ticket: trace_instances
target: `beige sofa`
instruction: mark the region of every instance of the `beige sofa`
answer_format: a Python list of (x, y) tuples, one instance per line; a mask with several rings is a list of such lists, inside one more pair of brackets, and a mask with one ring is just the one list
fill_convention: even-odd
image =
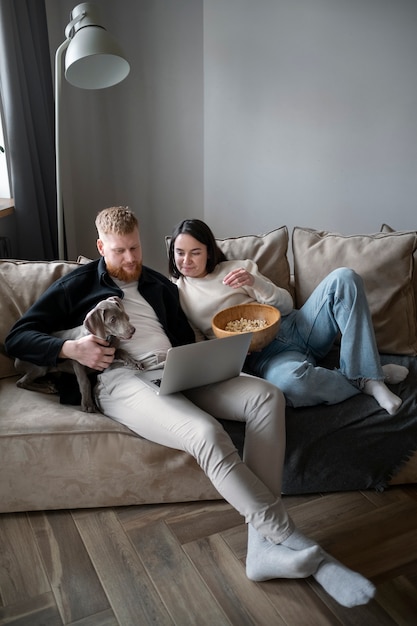
[[(214, 499), (220, 497), (192, 458), (185, 453), (165, 448), (140, 438), (128, 429), (99, 413), (86, 415), (77, 407), (60, 404), (59, 396), (46, 395), (17, 388), (13, 360), (6, 356), (3, 348), (0, 352), (0, 512), (90, 507)], [(292, 245), (294, 280), (291, 280), (288, 258), (289, 236), (285, 226), (264, 235), (230, 238), (218, 241), (229, 258), (254, 258), (262, 272), (278, 284), (293, 291), (297, 307), (303, 302), (322, 277), (335, 267), (344, 265), (355, 268), (364, 277), (378, 343), (381, 353), (399, 354), (414, 358), (417, 353), (416, 287), (413, 256), (416, 249), (416, 233), (383, 233), (345, 237), (337, 234), (297, 228), (292, 232)], [(30, 261), (0, 260), (0, 349), (12, 324), (53, 281), (78, 266), (76, 262), (31, 262)], [(399, 464), (392, 482), (417, 482), (417, 455), (410, 454), (409, 462)]]

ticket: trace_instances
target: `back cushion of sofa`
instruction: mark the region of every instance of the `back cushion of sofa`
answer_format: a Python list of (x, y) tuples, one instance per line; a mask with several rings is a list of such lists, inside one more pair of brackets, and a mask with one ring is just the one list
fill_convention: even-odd
[(297, 227), (293, 230), (293, 245), (296, 307), (300, 308), (318, 284), (332, 270), (339, 267), (349, 267), (355, 270), (363, 279), (373, 321), (378, 348), (381, 353), (412, 355), (417, 355), (417, 331), (416, 308), (413, 286), (413, 255), (417, 239), (415, 233), (384, 233), (344, 236), (340, 234)]
[[(63, 275), (77, 268), (80, 264), (73, 262), (53, 261), (49, 262), (1, 260), (0, 265), (0, 304), (1, 308), (0, 323), (0, 344), (4, 344), (5, 339), (12, 326), (49, 286)], [(0, 349), (0, 378), (16, 375), (13, 363), (13, 359), (9, 358)]]
[(263, 235), (250, 235), (220, 239), (216, 237), (216, 241), (220, 248), (226, 256), (228, 260), (240, 260), (250, 259), (256, 262), (259, 271), (277, 285), (290, 291), (290, 271), (287, 257), (288, 243), (289, 239), (288, 234), (288, 230), (285, 225), (277, 229)]
[(386, 224), (382, 224), (381, 228), (381, 232), (386, 233), (402, 232), (403, 233), (413, 233), (416, 237), (416, 246), (413, 253), (413, 278), (412, 282), (413, 286), (415, 301), (417, 305), (417, 231), (397, 231), (390, 226)]

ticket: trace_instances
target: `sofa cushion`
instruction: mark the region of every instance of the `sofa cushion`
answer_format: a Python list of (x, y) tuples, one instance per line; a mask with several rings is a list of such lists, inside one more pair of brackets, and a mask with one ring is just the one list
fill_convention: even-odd
[[(281, 227), (262, 235), (249, 235), (225, 238), (224, 239), (216, 238), (217, 244), (226, 256), (228, 260), (240, 260), (251, 259), (257, 264), (259, 271), (277, 285), (291, 291), (290, 282), (290, 270), (287, 257), (288, 243), (289, 241), (288, 230), (286, 226)], [(170, 243), (170, 237), (166, 235), (165, 240), (168, 252)]]
[[(51, 284), (62, 276), (78, 267), (78, 263), (61, 261), (44, 262), (40, 261), (1, 260), (0, 265), (0, 299), (1, 305), (0, 328), (0, 344), (4, 344), (5, 338), (13, 325), (21, 316)], [(12, 360), (0, 350), (0, 378), (16, 375)]]
[(346, 235), (297, 227), (293, 230), (293, 245), (296, 307), (300, 308), (318, 284), (329, 272), (338, 267), (351, 267), (363, 278), (373, 321), (379, 351), (383, 353), (412, 355), (417, 355), (417, 331), (416, 308), (413, 287), (413, 255), (416, 245), (416, 235), (412, 233), (381, 233), (366, 235)]
[(290, 290), (290, 271), (287, 257), (288, 243), (289, 239), (288, 234), (288, 230), (286, 226), (281, 227), (263, 235), (250, 235), (220, 239), (216, 237), (216, 241), (220, 248), (226, 256), (228, 260), (250, 259), (256, 262), (259, 271), (277, 285), (286, 289)]
[(0, 512), (116, 506), (136, 504), (216, 499), (220, 496), (193, 457), (182, 451), (168, 448), (142, 438), (123, 425), (99, 413), (83, 413), (79, 408), (60, 404), (58, 396), (43, 394), (16, 387), (17, 377), (0, 380), (0, 394), (3, 408), (0, 421)]
[[(416, 246), (413, 253), (413, 277), (412, 281), (414, 293), (415, 301), (417, 305), (417, 239), (416, 241)], [(390, 226), (386, 224), (382, 224), (381, 228), (381, 232), (385, 233), (404, 232), (411, 232), (417, 236), (417, 231), (397, 231)]]

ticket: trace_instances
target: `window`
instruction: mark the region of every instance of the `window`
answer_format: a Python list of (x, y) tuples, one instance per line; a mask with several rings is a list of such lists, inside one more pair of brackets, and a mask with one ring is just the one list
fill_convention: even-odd
[(8, 171), (7, 160), (5, 151), (5, 144), (2, 125), (2, 120), (0, 115), (0, 145), (2, 149), (0, 149), (0, 198), (9, 198), (11, 194), (10, 193), (10, 188)]

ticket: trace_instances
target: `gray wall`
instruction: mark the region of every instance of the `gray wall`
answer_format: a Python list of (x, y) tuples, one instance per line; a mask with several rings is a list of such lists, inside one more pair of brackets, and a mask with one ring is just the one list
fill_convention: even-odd
[[(114, 204), (129, 204), (140, 218), (146, 263), (166, 271), (163, 237), (183, 217), (203, 217), (219, 236), (264, 232), (284, 224), (334, 230), (348, 234), (377, 231), (383, 221), (398, 229), (416, 229), (417, 165), (417, 3), (413, 0), (167, 0), (95, 0), (101, 7), (104, 25), (121, 41), (132, 66), (130, 75), (121, 85), (97, 92), (81, 90), (64, 83), (66, 132), (63, 152), (66, 163), (64, 196), (70, 240), (70, 256), (95, 254), (93, 220), (98, 209)], [(52, 51), (61, 43), (74, 0), (46, 0)]]

